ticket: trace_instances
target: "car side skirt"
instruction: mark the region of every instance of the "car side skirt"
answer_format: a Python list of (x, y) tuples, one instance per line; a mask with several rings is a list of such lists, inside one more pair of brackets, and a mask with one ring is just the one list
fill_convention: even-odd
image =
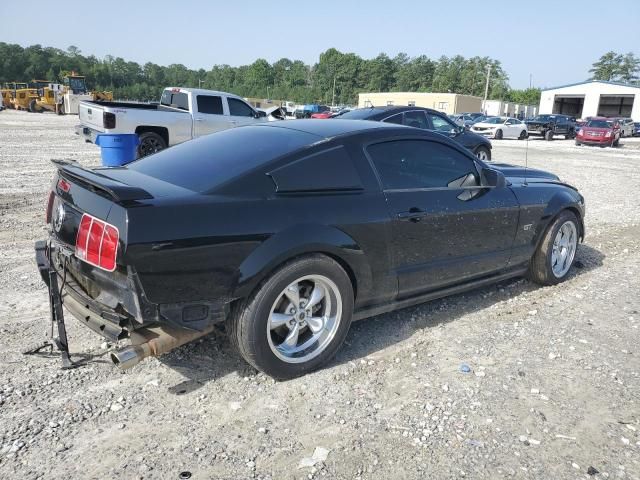
[(520, 265), (514, 269), (453, 286), (429, 292), (416, 296), (379, 305), (372, 306), (355, 311), (353, 315), (353, 321), (362, 320), (374, 316), (409, 307), (430, 301), (457, 294), (489, 285), (494, 284), (498, 282), (525, 275), (528, 269), (528, 265)]

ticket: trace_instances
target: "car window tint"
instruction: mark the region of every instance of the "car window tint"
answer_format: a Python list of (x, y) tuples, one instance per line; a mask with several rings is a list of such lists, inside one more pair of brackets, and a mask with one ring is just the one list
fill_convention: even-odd
[(198, 113), (213, 114), (222, 115), (223, 111), (222, 100), (220, 96), (197, 95)]
[(240, 128), (235, 128), (202, 137), (176, 145), (128, 164), (125, 168), (197, 192), (210, 192), (229, 181), (237, 178), (256, 168), (277, 158), (318, 141), (321, 137), (301, 131), (264, 126), (247, 126)]
[(401, 113), (394, 115), (384, 120), (385, 123), (402, 124), (403, 122), (403, 115), (404, 114)]
[(430, 118), (433, 126), (433, 130), (440, 132), (447, 133), (456, 128), (452, 123), (450, 123), (442, 117), (438, 115), (434, 114), (430, 114)]
[(160, 104), (189, 111), (188, 100), (188, 96), (186, 93), (178, 92), (174, 92), (170, 90), (165, 90), (162, 95)]
[(424, 111), (407, 111), (404, 115), (403, 124), (409, 126), (424, 129), (428, 129), (427, 120)]
[(228, 98), (229, 107), (230, 115), (233, 116), (254, 116), (254, 111), (244, 102), (237, 99), (232, 98)]
[[(474, 180), (471, 185), (478, 185), (477, 174), (474, 163), (471, 159), (454, 149), (437, 142), (418, 140), (398, 140), (370, 145), (367, 149), (381, 180), (384, 190), (449, 187), (455, 184), (460, 185), (462, 179), (470, 176)], [(464, 183), (469, 186), (469, 181)]]

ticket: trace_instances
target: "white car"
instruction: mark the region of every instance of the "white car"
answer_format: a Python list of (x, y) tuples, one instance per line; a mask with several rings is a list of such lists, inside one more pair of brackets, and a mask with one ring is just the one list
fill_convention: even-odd
[(512, 117), (489, 117), (483, 121), (473, 124), (470, 130), (475, 133), (496, 139), (509, 138), (525, 139), (528, 137), (528, 133), (526, 124), (520, 120)]

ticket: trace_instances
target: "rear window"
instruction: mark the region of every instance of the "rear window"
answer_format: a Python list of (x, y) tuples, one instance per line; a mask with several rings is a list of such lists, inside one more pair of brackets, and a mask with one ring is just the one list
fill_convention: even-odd
[(163, 105), (181, 109), (182, 110), (189, 110), (188, 101), (188, 97), (187, 93), (181, 92), (174, 92), (170, 90), (165, 90), (162, 95), (160, 103)]
[(206, 193), (235, 178), (281, 156), (318, 141), (321, 137), (301, 131), (275, 127), (261, 126), (247, 126), (227, 130), (209, 135), (177, 145), (129, 164), (127, 168), (169, 183), (200, 193)]

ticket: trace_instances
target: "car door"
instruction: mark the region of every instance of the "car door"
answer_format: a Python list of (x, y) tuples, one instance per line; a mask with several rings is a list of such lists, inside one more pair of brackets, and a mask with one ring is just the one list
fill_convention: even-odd
[(517, 228), (519, 213), (518, 202), (510, 188), (480, 187), (480, 176), (473, 157), (451, 146), (433, 139), (414, 139), (387, 140), (368, 145), (365, 151), (376, 171), (390, 211), (390, 246), (393, 259), (393, 267), (398, 278), (399, 297), (407, 297), (462, 282), (498, 271), (507, 266)]
[(230, 127), (236, 127), (255, 123), (257, 121), (256, 116), (256, 111), (243, 101), (236, 98), (228, 97), (229, 117), (229, 123)]
[(224, 114), (222, 97), (218, 95), (196, 95), (196, 107), (194, 110), (194, 137), (205, 135), (229, 128), (229, 123)]
[(505, 132), (505, 137), (518, 137), (520, 130), (517, 120), (512, 118), (507, 118), (504, 124)]

